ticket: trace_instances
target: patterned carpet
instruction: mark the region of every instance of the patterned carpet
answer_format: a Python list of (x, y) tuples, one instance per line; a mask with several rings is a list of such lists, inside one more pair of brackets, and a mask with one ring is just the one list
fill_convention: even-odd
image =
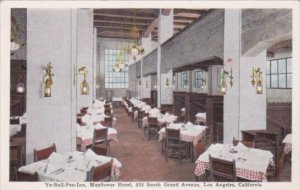
[(189, 159), (183, 160), (181, 166), (178, 159), (170, 159), (166, 162), (164, 155), (161, 154), (161, 143), (156, 139), (151, 139), (150, 141), (144, 136), (144, 132), (142, 128), (137, 128), (137, 123), (132, 121), (123, 108), (116, 108), (114, 111), (114, 115), (117, 119), (118, 142), (111, 142), (111, 155), (119, 160), (122, 164), (120, 181), (195, 181), (194, 170), (196, 164)]

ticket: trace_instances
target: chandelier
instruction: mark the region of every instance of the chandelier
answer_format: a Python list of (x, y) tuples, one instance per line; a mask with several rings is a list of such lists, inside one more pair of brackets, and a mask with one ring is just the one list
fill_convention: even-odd
[(130, 34), (131, 42), (128, 46), (128, 53), (136, 62), (137, 56), (144, 54), (144, 49), (140, 44), (140, 34), (138, 29), (136, 25), (135, 18), (135, 10), (134, 13), (133, 24), (130, 30)]
[(19, 49), (23, 46), (25, 45), (23, 44), (21, 44), (21, 40), (20, 35), (21, 32), (24, 33), (19, 26), (19, 24), (17, 20), (14, 16), (11, 16), (11, 38), (10, 49), (11, 51), (15, 51)]
[(122, 24), (121, 26), (121, 40), (119, 50), (116, 57), (116, 62), (115, 62), (113, 70), (116, 72), (121, 72), (124, 68), (128, 66), (129, 65), (125, 62), (125, 58), (126, 50), (123, 46), (123, 41), (122, 39), (123, 35)]

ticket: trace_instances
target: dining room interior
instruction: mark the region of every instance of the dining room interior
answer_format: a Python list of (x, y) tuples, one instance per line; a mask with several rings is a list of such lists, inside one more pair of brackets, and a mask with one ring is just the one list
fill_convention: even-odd
[(276, 8), (272, 9), (208, 9), (196, 8), (86, 8), (11, 8), (10, 75), (10, 110), (8, 171), (9, 181), (17, 183), (23, 181), (79, 181), (185, 181), (198, 183), (211, 181), (256, 182), (292, 182), (292, 128), (293, 50), (293, 9)]

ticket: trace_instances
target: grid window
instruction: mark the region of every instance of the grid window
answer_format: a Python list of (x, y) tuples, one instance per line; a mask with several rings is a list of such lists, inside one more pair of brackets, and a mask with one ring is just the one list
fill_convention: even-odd
[(183, 86), (187, 85), (187, 72), (183, 72), (182, 74), (181, 72), (181, 87), (185, 87)]
[[(126, 67), (119, 72), (115, 72), (113, 69), (116, 62), (117, 56), (119, 52), (120, 54), (120, 50), (114, 49), (105, 49), (104, 53), (105, 53), (104, 57), (105, 67), (105, 88), (128, 88), (128, 67)], [(128, 65), (129, 61), (129, 59), (128, 55), (125, 55), (124, 58), (124, 63)]]
[(285, 58), (281, 59), (278, 59), (267, 61), (267, 88), (274, 89), (287, 89), (292, 88), (292, 58)]
[(203, 71), (195, 71), (194, 86), (196, 88), (200, 88), (201, 80), (202, 78), (203, 80)]

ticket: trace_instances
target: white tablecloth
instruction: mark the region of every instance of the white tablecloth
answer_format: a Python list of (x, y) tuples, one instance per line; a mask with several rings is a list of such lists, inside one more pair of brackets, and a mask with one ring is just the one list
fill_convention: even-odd
[(21, 125), (17, 124), (10, 124), (10, 136), (12, 136), (16, 134), (20, 131), (21, 131)]
[[(196, 145), (200, 139), (202, 139), (205, 135), (206, 126), (194, 125), (190, 123), (186, 124), (182, 124), (178, 123), (180, 124), (172, 124), (167, 127), (168, 128), (176, 129), (180, 129), (181, 139), (183, 141), (189, 142), (193, 142), (194, 145)], [(159, 136), (159, 141), (161, 141), (165, 136), (166, 138), (166, 132), (165, 128), (163, 128), (158, 132)]]
[[(52, 153), (48, 159), (39, 161), (19, 168), (19, 171), (32, 174), (36, 171), (39, 175), (39, 181), (50, 181), (73, 182), (81, 182), (86, 181), (87, 177), (87, 172), (90, 171), (91, 167), (103, 164), (110, 161), (111, 157), (101, 156), (96, 155), (94, 152), (89, 149), (86, 153), (82, 152), (76, 152), (68, 153), (63, 155), (55, 153)], [(123, 166), (117, 159), (113, 158), (112, 175), (113, 179), (117, 179), (120, 175), (119, 168)], [(72, 155), (72, 159), (70, 163), (68, 163), (68, 159), (70, 155)]]
[[(196, 166), (195, 173), (197, 177), (205, 173), (205, 169), (209, 169), (209, 154), (213, 157), (230, 161), (235, 160), (236, 162), (236, 172), (237, 176), (245, 179), (252, 180), (258, 180), (265, 181), (267, 180), (266, 176), (266, 172), (269, 164), (273, 164), (273, 154), (269, 151), (264, 150), (245, 147), (243, 144), (239, 143), (235, 148), (231, 145), (217, 144), (213, 144), (202, 154), (199, 157), (196, 161)], [(235, 152), (229, 152), (234, 148)]]
[[(81, 145), (81, 149), (84, 150), (86, 146), (91, 145), (93, 140), (94, 129), (96, 129), (107, 128), (103, 126), (102, 125), (97, 123), (96, 125), (91, 125), (83, 126), (77, 125), (77, 137), (81, 139), (82, 141)], [(107, 139), (109, 140), (113, 140), (117, 142), (117, 133), (116, 129), (112, 128), (109, 127), (108, 130)]]

